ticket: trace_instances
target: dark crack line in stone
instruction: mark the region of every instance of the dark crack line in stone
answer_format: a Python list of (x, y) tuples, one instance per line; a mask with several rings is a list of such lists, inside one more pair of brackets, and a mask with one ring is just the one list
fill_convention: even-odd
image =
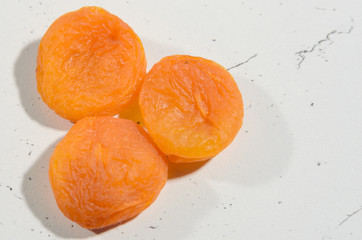
[(21, 200), (23, 199), (15, 194), (14, 195), (15, 197)]
[(298, 69), (300, 68), (302, 63), (303, 63), (305, 59), (307, 54), (311, 53), (319, 46), (324, 42), (330, 41), (331, 42), (330, 36), (337, 33), (337, 30), (334, 30), (329, 33), (328, 33), (324, 39), (320, 40), (309, 49), (296, 52), (296, 54), (300, 59), (299, 63), (297, 65)]
[(304, 50), (296, 52), (295, 54), (297, 55), (300, 60), (297, 65), (298, 70), (299, 69), (306, 58), (306, 56), (310, 53), (314, 52), (315, 49), (323, 43), (326, 42), (330, 42), (330, 45), (333, 44), (333, 40), (330, 38), (332, 35), (349, 34), (353, 31), (354, 27), (353, 22), (354, 24), (354, 20), (352, 18), (351, 20), (352, 24), (350, 28), (346, 31), (337, 31), (336, 29), (328, 33), (325, 38), (320, 40), (309, 49)]
[(359, 208), (359, 209), (350, 214), (347, 214), (347, 217), (342, 221), (338, 224), (337, 228), (341, 226), (342, 225), (347, 221), (353, 216), (362, 210), (362, 207)]
[(236, 68), (242, 65), (247, 63), (252, 59), (258, 56), (258, 54), (254, 54), (254, 55), (250, 57), (246, 60), (233, 66), (229, 68), (227, 68), (228, 71), (234, 68)]

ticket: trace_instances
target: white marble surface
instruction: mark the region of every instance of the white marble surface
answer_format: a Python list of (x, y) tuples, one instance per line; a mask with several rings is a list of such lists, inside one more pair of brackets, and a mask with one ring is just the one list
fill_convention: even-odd
[[(145, 1), (130, 0), (124, 1), (2, 1), (0, 9), (1, 36), (0, 41), (0, 155), (0, 239), (162, 239), (200, 239), (297, 240), (314, 239), (362, 240), (362, 4), (361, 0), (265, 1)], [(52, 196), (47, 177), (48, 160), (54, 146), (72, 125), (54, 114), (40, 99), (35, 87), (35, 59), (39, 41), (49, 25), (63, 13), (77, 9), (85, 5), (98, 5), (119, 16), (133, 28), (143, 41), (147, 56), (149, 68), (163, 56), (174, 54), (186, 54), (202, 56), (216, 61), (230, 69), (242, 92), (245, 105), (245, 124), (233, 144), (221, 154), (196, 171), (182, 177), (170, 179), (156, 202), (137, 218), (121, 226), (99, 234), (81, 228), (64, 217), (58, 209)]]

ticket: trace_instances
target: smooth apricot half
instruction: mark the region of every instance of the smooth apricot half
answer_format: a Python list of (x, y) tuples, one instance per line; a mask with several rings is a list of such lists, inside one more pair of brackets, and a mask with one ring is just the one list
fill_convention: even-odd
[(51, 185), (57, 204), (66, 217), (86, 228), (97, 229), (113, 225), (130, 219), (136, 216), (149, 206), (159, 194), (167, 179), (167, 165), (163, 154), (159, 151), (145, 131), (132, 121), (104, 116), (106, 117), (91, 117), (80, 120), (73, 126), (64, 138), (56, 147), (51, 157), (49, 167), (49, 176)]
[(154, 141), (163, 152), (168, 155), (169, 160), (176, 162), (191, 162), (205, 160), (217, 155), (232, 142), (242, 125), (243, 113), (243, 106), (242, 97), (237, 85), (230, 73), (220, 65), (210, 60), (202, 58), (183, 55), (175, 55), (164, 58), (154, 65), (145, 78), (140, 92), (139, 103), (142, 116), (146, 127)]
[(139, 89), (140, 83), (146, 72), (146, 60), (144, 51), (141, 41), (132, 29), (124, 22), (116, 16), (99, 7), (86, 7), (66, 14), (58, 18), (49, 28), (41, 40), (38, 52), (36, 74), (38, 91), (45, 103), (59, 115), (74, 122), (88, 116), (115, 115), (121, 112), (135, 97)]

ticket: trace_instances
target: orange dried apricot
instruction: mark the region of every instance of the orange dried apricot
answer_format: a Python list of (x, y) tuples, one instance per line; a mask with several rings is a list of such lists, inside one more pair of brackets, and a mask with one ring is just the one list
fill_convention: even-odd
[(139, 96), (139, 103), (144, 123), (149, 133), (159, 148), (174, 162), (192, 162), (208, 159), (216, 155), (229, 145), (235, 137), (242, 125), (243, 113), (243, 104), (241, 94), (235, 81), (229, 72), (217, 63), (203, 58), (184, 55), (174, 55), (162, 59), (157, 63), (153, 67), (145, 77)]
[(76, 11), (70, 12), (58, 18), (49, 28), (42, 39), (38, 51), (36, 75), (38, 91), (45, 103), (59, 115), (74, 122), (88, 116), (113, 115), (120, 113), (135, 99), (142, 79), (146, 73), (146, 60), (143, 46), (139, 38), (128, 25), (116, 16), (99, 7), (85, 7)]
[(159, 151), (145, 131), (135, 123), (130, 120), (115, 118), (107, 116), (87, 117), (75, 123), (65, 137), (56, 147), (51, 157), (49, 167), (49, 177), (51, 185), (57, 204), (65, 216), (86, 228), (97, 229), (123, 222), (136, 216), (149, 206), (158, 196), (167, 179), (167, 165), (163, 154)]

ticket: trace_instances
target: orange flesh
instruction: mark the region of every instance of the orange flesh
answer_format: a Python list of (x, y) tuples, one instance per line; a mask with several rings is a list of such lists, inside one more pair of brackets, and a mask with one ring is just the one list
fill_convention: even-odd
[(141, 81), (146, 73), (146, 62), (144, 50), (141, 41), (131, 28), (116, 16), (99, 7), (85, 7), (76, 11), (68, 13), (60, 17), (51, 25), (41, 41), (39, 48), (37, 62), (37, 75), (38, 90), (44, 102), (59, 115), (74, 122), (88, 116), (109, 115), (115, 115), (121, 112), (130, 102), (134, 100), (140, 85)]
[(79, 121), (74, 125), (65, 137), (56, 147), (50, 159), (49, 170), (50, 181), (55, 198), (61, 211), (69, 218), (85, 228), (94, 229), (102, 228), (128, 220), (139, 214), (153, 202), (159, 194), (167, 179), (167, 167), (163, 154), (159, 151), (145, 132), (135, 123), (129, 120), (106, 117), (90, 117)]
[(199, 161), (211, 158), (220, 152), (232, 142), (242, 125), (243, 111), (243, 104), (241, 94), (233, 78), (226, 69), (214, 62), (203, 58), (183, 55), (176, 55), (164, 58), (154, 66), (146, 76), (140, 92), (139, 103), (144, 123), (154, 141), (163, 152), (170, 156), (170, 160), (176, 162), (190, 162)]

